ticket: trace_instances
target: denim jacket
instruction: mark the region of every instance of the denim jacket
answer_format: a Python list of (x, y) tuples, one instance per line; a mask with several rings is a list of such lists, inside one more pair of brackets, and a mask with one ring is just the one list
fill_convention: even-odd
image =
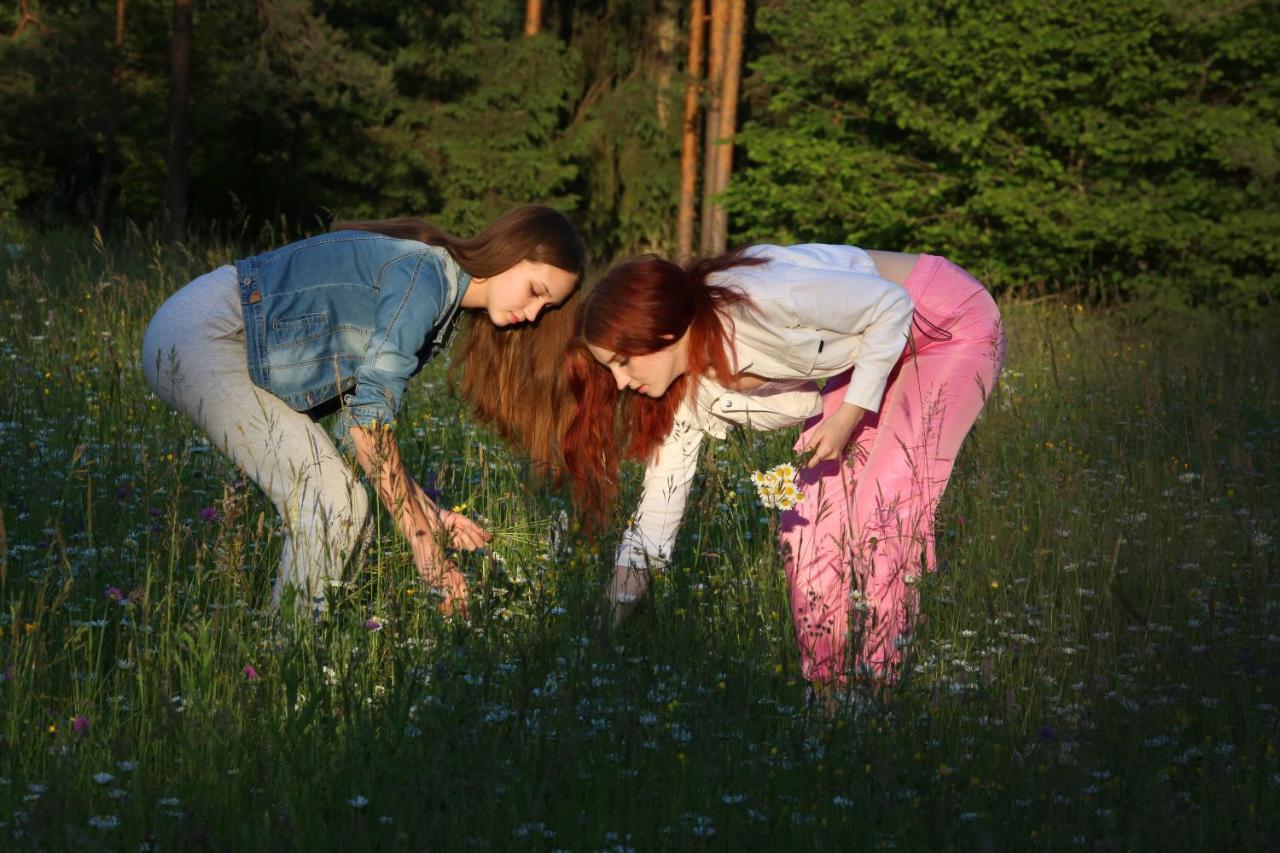
[(397, 412), (407, 380), (450, 343), (462, 296), (471, 278), (443, 248), (364, 231), (346, 230), (317, 236), (235, 262), (245, 324), (248, 367), (252, 381), (298, 411), (305, 411), (344, 395), (343, 426), (389, 424)]

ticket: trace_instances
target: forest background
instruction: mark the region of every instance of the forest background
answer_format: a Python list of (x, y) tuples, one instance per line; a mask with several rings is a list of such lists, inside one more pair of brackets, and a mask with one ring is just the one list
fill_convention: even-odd
[[(685, 93), (692, 82), (697, 122), (716, 122), (716, 82), (690, 73), (690, 18), (702, 8), (736, 5), (668, 0), (141, 0), (14, 0), (0, 9), (0, 120), (0, 237), (17, 247), (35, 231), (92, 225), (108, 236), (130, 225), (177, 237), (211, 229), (256, 246), (266, 224), (293, 234), (321, 230), (331, 217), (425, 216), (466, 234), (514, 203), (541, 201), (561, 206), (581, 224), (598, 263), (643, 250), (676, 253)], [(734, 67), (742, 78), (728, 137), (710, 125), (700, 137), (731, 153), (732, 178), (707, 194), (724, 206), (727, 243), (821, 241), (948, 254), (1005, 296), (1065, 292), (1080, 301), (1253, 311), (1276, 298), (1280, 213), (1275, 197), (1280, 156), (1280, 16), (1271, 0), (1105, 0), (978, 2), (970, 0), (761, 0), (744, 4)], [(184, 84), (173, 86), (178, 31), (189, 26)]]

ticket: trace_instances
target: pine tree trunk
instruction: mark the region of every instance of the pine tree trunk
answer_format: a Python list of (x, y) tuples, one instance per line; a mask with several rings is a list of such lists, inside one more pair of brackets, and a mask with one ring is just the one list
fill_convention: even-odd
[(655, 16), (654, 30), (656, 46), (655, 69), (656, 110), (659, 127), (664, 131), (668, 128), (670, 108), (670, 88), (675, 69), (674, 55), (678, 29), (678, 0), (658, 0)]
[(722, 85), (729, 0), (710, 0), (708, 68), (707, 66), (707, 103), (703, 163), (703, 182), (701, 228), (701, 250), (703, 254), (712, 254), (712, 199), (716, 191), (714, 181), (716, 157), (716, 134), (719, 127), (720, 89)]
[[(728, 186), (732, 170), (733, 141), (735, 136), (737, 107), (740, 85), (745, 19), (745, 0), (732, 0), (722, 85), (715, 174), (714, 181), (716, 194), (722, 193)], [(727, 212), (721, 202), (714, 206), (712, 213), (712, 252), (718, 254), (727, 250)]]
[(28, 26), (33, 26), (46, 32), (52, 32), (52, 28), (39, 19), (29, 8), (29, 0), (19, 0), (18, 17), (18, 21), (14, 30), (10, 36), (10, 40), (16, 40)]
[(698, 121), (703, 53), (703, 43), (706, 24), (704, 0), (692, 0), (689, 22), (689, 43), (686, 73), (681, 159), (681, 178), (679, 207), (677, 224), (678, 260), (683, 264), (693, 256), (698, 150)]
[(167, 164), (167, 181), (165, 215), (165, 237), (172, 242), (182, 241), (184, 235), (187, 201), (187, 174), (189, 74), (192, 28), (191, 0), (174, 0), (171, 45), (171, 86), (169, 104), (169, 132)]
[(526, 13), (524, 29), (524, 36), (530, 36), (535, 35), (540, 32), (542, 21), (542, 4), (541, 0), (526, 0)]
[[(104, 152), (95, 201), (94, 222), (99, 231), (105, 231), (111, 191), (111, 179), (117, 152), (116, 140), (118, 133), (118, 124), (115, 118), (117, 113), (113, 109), (106, 134), (106, 147)], [(112, 73), (113, 96), (119, 94), (121, 77), (123, 69), (123, 49), (125, 40), (126, 0), (117, 0), (115, 37), (116, 63)]]

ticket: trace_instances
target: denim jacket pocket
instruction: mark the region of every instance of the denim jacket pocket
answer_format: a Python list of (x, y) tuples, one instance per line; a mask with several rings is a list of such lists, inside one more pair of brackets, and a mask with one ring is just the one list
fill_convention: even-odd
[(272, 328), (277, 331), (299, 329), (304, 330), (317, 325), (322, 325), (328, 323), (328, 312), (318, 312), (275, 318), (272, 322)]

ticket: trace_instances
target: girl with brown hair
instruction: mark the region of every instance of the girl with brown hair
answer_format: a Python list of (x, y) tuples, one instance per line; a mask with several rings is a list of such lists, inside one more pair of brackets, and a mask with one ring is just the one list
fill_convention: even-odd
[(469, 518), (436, 506), (405, 468), (390, 428), (410, 377), (450, 345), (462, 313), (470, 314), (468, 335), (459, 357), (462, 393), (477, 414), (538, 460), (551, 459), (552, 431), (528, 414), (548, 396), (537, 383), (568, 337), (572, 312), (543, 311), (566, 303), (576, 292), (585, 266), (585, 249), (578, 231), (564, 215), (547, 207), (527, 206), (509, 211), (470, 239), (456, 237), (431, 224), (413, 219), (337, 223), (333, 231), (223, 266), (190, 282), (160, 306), (146, 330), (142, 351), (143, 373), (159, 397), (189, 418), (271, 498), (284, 524), (285, 540), (273, 600), (291, 585), (321, 608), (325, 582), (340, 580), (369, 516), (368, 499), (354, 472), (317, 421), (319, 415), (341, 410), (341, 433), (410, 546), (419, 575), (444, 595), (443, 610), (465, 609), (466, 581), (443, 550), (446, 543), (469, 550), (481, 547), (491, 535)]

